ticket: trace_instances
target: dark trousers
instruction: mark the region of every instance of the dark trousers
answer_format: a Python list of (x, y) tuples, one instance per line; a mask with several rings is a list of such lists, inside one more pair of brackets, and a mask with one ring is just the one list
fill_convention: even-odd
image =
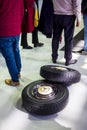
[(34, 28), (34, 31), (32, 33), (32, 43), (35, 44), (39, 42), (38, 37), (38, 29), (36, 28)]
[(75, 15), (54, 15), (53, 22), (53, 32), (52, 47), (52, 58), (57, 59), (58, 55), (59, 41), (61, 35), (64, 28), (64, 33), (65, 47), (65, 56), (64, 56), (66, 60), (70, 60), (72, 58), (72, 54), (73, 40), (74, 29), (75, 19)]
[[(32, 43), (34, 44), (38, 43), (38, 29), (36, 28), (34, 28), (34, 31), (32, 33)], [(27, 33), (22, 33), (21, 38), (21, 46), (25, 47), (28, 46), (27, 37)]]

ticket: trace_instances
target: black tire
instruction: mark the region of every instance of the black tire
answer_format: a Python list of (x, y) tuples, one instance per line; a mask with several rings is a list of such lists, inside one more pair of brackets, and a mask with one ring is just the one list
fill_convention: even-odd
[(63, 66), (51, 65), (44, 65), (46, 66), (42, 66), (40, 69), (40, 75), (47, 80), (50, 81), (54, 82), (59, 83), (71, 84), (76, 83), (80, 81), (81, 75), (78, 71), (64, 66), (63, 68)]
[[(41, 115), (48, 115), (56, 113), (62, 110), (66, 105), (68, 101), (69, 93), (67, 88), (66, 87), (59, 84), (56, 84), (51, 82), (51, 83), (48, 81), (43, 80), (40, 80), (33, 82), (25, 87), (22, 92), (22, 104), (23, 106), (29, 113)], [(43, 90), (47, 90), (46, 89), (46, 86), (48, 91), (49, 89), (48, 93), (50, 94), (44, 94), (45, 91), (43, 91), (43, 93), (42, 95), (42, 91), (38, 91), (42, 88)]]

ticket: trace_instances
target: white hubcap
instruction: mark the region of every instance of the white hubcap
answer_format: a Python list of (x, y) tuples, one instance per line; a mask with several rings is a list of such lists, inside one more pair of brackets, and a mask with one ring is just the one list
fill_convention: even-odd
[(38, 93), (43, 94), (41, 95), (46, 95), (52, 93), (52, 88), (49, 86), (42, 86), (38, 88)]

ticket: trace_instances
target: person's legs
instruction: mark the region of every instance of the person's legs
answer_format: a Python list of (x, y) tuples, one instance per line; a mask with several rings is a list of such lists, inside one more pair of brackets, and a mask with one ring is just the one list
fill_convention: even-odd
[(74, 15), (72, 16), (66, 16), (68, 15), (64, 16), (65, 19), (64, 22), (65, 20), (64, 25), (64, 30), (65, 44), (65, 54), (66, 64), (65, 62), (66, 65), (73, 64), (77, 62), (76, 60), (72, 60), (72, 54), (73, 40), (74, 28), (75, 20), (75, 16)]
[(57, 53), (59, 46), (59, 42), (60, 38), (63, 28), (59, 23), (59, 19), (61, 22), (61, 18), (60, 20), (58, 15), (54, 15), (53, 28), (53, 32), (52, 45), (52, 59), (53, 63), (56, 63), (56, 60), (58, 56), (58, 51)]
[(84, 50), (87, 51), (87, 14), (85, 14), (83, 15), (84, 27)]
[(22, 33), (21, 36), (21, 46), (23, 46), (23, 49), (32, 49), (32, 47), (28, 45), (27, 38), (27, 33)]
[(19, 46), (19, 36), (16, 36), (14, 39), (13, 45), (13, 49), (14, 55), (15, 60), (18, 71), (18, 74), (20, 74), (21, 70), (21, 60)]
[(35, 27), (32, 33), (32, 43), (34, 44), (39, 42), (38, 39), (38, 31), (36, 27)]
[(40, 47), (44, 45), (43, 43), (39, 43), (38, 36), (38, 29), (35, 27), (32, 33), (32, 42), (34, 45), (34, 47)]
[[(45, 44), (44, 43), (40, 43), (38, 37), (38, 27), (34, 27), (34, 29), (32, 33), (32, 42), (34, 45), (34, 47), (41, 47)], [(36, 2), (38, 9), (38, 11), (40, 11), (39, 8), (40, 10), (38, 3), (39, 5), (39, 1), (37, 0), (34, 1)]]
[(22, 33), (21, 36), (21, 46), (26, 47), (24, 46), (28, 46), (27, 39), (27, 33)]
[[(19, 59), (20, 59), (20, 56), (18, 46), (17, 44), (19, 44), (19, 36), (16, 36), (12, 37), (0, 37), (0, 46), (1, 52), (4, 57), (9, 71), (11, 78), (11, 80), (7, 81), (6, 79), (6, 83), (9, 85), (15, 85), (13, 86), (19, 85), (19, 80), (18, 73), (19, 75), (21, 65), (20, 60), (19, 60), (19, 64), (18, 66), (17, 56), (18, 58)], [(15, 48), (16, 46), (15, 51), (16, 49), (16, 56), (13, 48), (13, 43), (16, 41), (17, 42)], [(18, 67), (19, 65), (20, 67)]]

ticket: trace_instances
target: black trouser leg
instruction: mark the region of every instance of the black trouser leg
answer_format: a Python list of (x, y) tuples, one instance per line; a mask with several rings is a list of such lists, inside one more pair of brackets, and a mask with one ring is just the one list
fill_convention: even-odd
[(57, 59), (58, 55), (59, 42), (61, 34), (63, 29), (62, 26), (58, 25), (58, 23), (59, 19), (57, 15), (54, 15), (53, 28), (53, 33), (52, 46), (52, 57), (53, 59)]
[(21, 36), (21, 46), (25, 47), (28, 46), (27, 39), (27, 33), (22, 33)]
[(32, 42), (33, 44), (37, 44), (39, 42), (38, 39), (38, 29), (36, 28), (34, 28), (34, 31), (32, 33)]
[(66, 20), (67, 22), (64, 29), (65, 45), (65, 57), (66, 61), (68, 61), (72, 59), (72, 55), (73, 41), (74, 27), (75, 20), (75, 16), (69, 16), (65, 18), (67, 19)]
[(53, 33), (52, 46), (52, 57), (53, 59), (57, 59), (58, 55), (59, 42), (59, 40), (61, 33), (60, 33), (59, 37), (56, 32), (57, 31), (56, 29)]

